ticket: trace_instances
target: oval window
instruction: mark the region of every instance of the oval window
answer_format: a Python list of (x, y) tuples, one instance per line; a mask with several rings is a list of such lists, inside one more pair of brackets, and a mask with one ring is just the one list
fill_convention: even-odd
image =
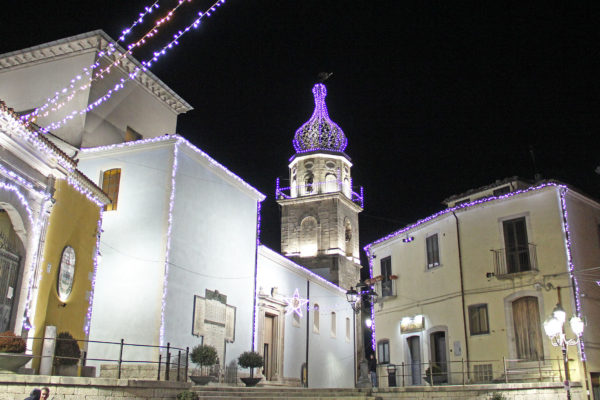
[(335, 168), (335, 163), (331, 161), (327, 161), (329, 162), (326, 162), (326, 166), (331, 169)]
[(73, 286), (74, 276), (76, 258), (74, 249), (70, 246), (66, 246), (63, 251), (59, 267), (57, 286), (58, 296), (61, 301), (65, 302), (71, 294)]

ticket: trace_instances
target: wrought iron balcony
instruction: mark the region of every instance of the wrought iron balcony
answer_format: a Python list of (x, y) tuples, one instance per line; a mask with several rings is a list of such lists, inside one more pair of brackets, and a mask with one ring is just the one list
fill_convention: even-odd
[(536, 244), (529, 243), (529, 244), (512, 248), (507, 248), (492, 250), (494, 262), (495, 274), (496, 277), (509, 277), (513, 274), (531, 271), (538, 271), (536, 248)]
[(293, 187), (281, 187), (279, 178), (276, 179), (276, 191), (275, 193), (276, 199), (289, 199), (321, 194), (340, 192), (342, 193), (353, 202), (363, 208), (364, 208), (364, 190), (362, 186), (358, 188), (358, 192), (353, 191), (351, 186), (347, 185), (340, 181), (318, 182), (310, 184), (298, 184)]

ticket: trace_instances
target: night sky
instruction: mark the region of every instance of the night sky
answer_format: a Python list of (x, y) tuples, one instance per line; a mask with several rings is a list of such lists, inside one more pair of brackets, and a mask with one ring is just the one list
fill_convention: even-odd
[[(268, 196), (263, 206), (263, 243), (279, 251), (279, 209), (274, 200), (275, 178), (288, 179), (287, 161), (294, 153), (292, 141), (295, 130), (310, 117), (314, 105), (311, 90), (319, 72), (334, 72), (327, 82), (329, 117), (342, 127), (348, 139), (347, 154), (352, 158), (354, 183), (365, 187), (365, 209), (360, 218), (361, 246), (443, 208), (443, 198), (514, 175), (532, 179), (535, 171), (531, 150), (540, 176), (564, 181), (595, 197), (600, 197), (600, 175), (594, 172), (600, 161), (597, 138), (600, 126), (600, 55), (599, 2), (518, 2), (305, 0), (229, 0), (195, 30), (180, 39), (180, 44), (151, 68), (156, 75), (196, 109), (179, 117), (178, 132)], [(101, 28), (114, 38), (133, 22), (139, 12), (154, 0), (67, 1), (49, 2), (10, 0), (0, 19), (0, 54)], [(196, 0), (182, 6), (168, 26), (177, 30), (188, 24), (213, 2)], [(149, 28), (149, 23), (172, 7), (177, 0), (162, 0), (160, 9), (129, 37), (136, 38)], [(170, 40), (174, 31), (167, 31), (145, 44), (150, 51)], [(148, 50), (133, 53), (140, 60), (147, 58)]]

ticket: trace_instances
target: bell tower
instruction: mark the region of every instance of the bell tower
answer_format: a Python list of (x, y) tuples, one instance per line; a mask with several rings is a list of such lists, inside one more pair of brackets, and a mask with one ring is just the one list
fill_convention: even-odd
[(327, 92), (324, 84), (318, 83), (312, 88), (315, 104), (315, 108), (311, 118), (295, 132), (293, 143), (296, 152), (289, 162), (290, 186), (285, 188), (280, 187), (278, 178), (276, 192), (277, 203), (281, 206), (281, 250), (282, 254), (326, 279), (346, 289), (356, 285), (360, 277), (360, 267), (358, 224), (358, 215), (363, 209), (363, 192), (361, 187), (359, 193), (353, 192), (351, 172), (352, 162), (344, 152), (347, 145), (347, 139), (340, 127), (329, 118), (325, 100)]

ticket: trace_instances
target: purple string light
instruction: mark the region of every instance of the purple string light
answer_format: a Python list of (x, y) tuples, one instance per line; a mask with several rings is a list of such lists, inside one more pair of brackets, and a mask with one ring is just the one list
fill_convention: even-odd
[[(563, 225), (565, 236), (565, 248), (569, 275), (574, 283), (576, 312), (577, 316), (581, 316), (580, 288), (576, 277), (573, 273), (575, 268), (572, 258), (572, 252), (571, 233), (569, 229), (568, 216), (565, 196), (569, 190), (567, 186), (553, 182), (546, 182), (546, 183), (498, 196), (492, 196), (467, 203), (461, 204), (441, 211), (399, 230), (366, 245), (363, 249), (366, 253), (369, 261), (369, 268), (370, 278), (373, 279), (373, 265), (372, 246), (395, 238), (410, 230), (439, 217), (446, 214), (481, 204), (513, 197), (522, 194), (543, 189), (547, 187), (554, 187), (558, 189), (560, 196), (560, 203)], [(374, 308), (371, 304), (371, 317), (373, 324), (372, 329), (372, 345), (374, 351), (376, 342), (375, 335), (375, 327)], [(579, 341), (581, 356), (584, 362), (586, 359), (583, 341)]]
[[(210, 12), (199, 12), (199, 17), (195, 20), (183, 30), (178, 31), (178, 33), (174, 35), (174, 39), (161, 48), (158, 52), (154, 52), (152, 58), (142, 61), (142, 67), (136, 67), (128, 76), (128, 78), (121, 78), (117, 84), (113, 88), (108, 90), (105, 94), (93, 102), (83, 109), (73, 111), (61, 120), (50, 123), (41, 130), (47, 133), (51, 130), (56, 130), (78, 115), (82, 115), (94, 109), (109, 99), (115, 93), (122, 89), (128, 81), (135, 79), (141, 71), (146, 71), (151, 65), (168, 52), (168, 50), (179, 44), (178, 39), (190, 30), (198, 27), (202, 18), (210, 16)], [(219, 0), (208, 9), (214, 10), (226, 1), (224, 0)]]
[(325, 102), (325, 98), (327, 93), (325, 85), (319, 83), (314, 86), (312, 90), (315, 102), (315, 108), (312, 115), (309, 120), (305, 123), (296, 131), (293, 142), (296, 153), (302, 153), (319, 150), (323, 150), (339, 152), (343, 152), (347, 145), (347, 140), (341, 128), (330, 119)]

